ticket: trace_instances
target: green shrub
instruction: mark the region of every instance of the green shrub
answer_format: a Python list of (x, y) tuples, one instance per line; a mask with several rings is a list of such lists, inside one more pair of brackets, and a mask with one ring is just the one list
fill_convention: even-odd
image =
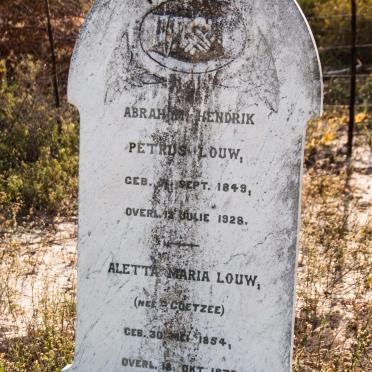
[[(322, 66), (330, 69), (338, 69), (350, 66), (350, 48), (342, 48), (351, 44), (351, 0), (320, 0), (316, 1), (308, 0), (301, 0), (305, 12), (309, 19), (310, 25), (314, 34), (318, 46), (322, 48), (337, 47), (341, 48), (323, 50), (321, 54)], [(372, 0), (357, 0), (357, 45), (370, 44), (370, 39), (372, 15)], [(359, 58), (364, 65), (370, 64), (372, 59), (372, 48), (368, 47), (358, 48), (357, 54)]]
[(79, 130), (77, 112), (65, 102), (58, 110), (54, 105), (52, 92), (44, 91), (38, 82), (39, 77), (43, 72), (41, 63), (27, 57), (12, 68), (12, 80), (7, 77), (6, 61), (1, 61), (0, 110), (0, 207), (5, 212), (0, 215), (7, 220), (11, 215), (17, 217), (32, 212), (40, 211), (50, 213), (66, 212), (76, 198), (77, 187)]
[[(338, 78), (336, 77), (325, 81), (324, 88), (324, 96), (325, 104), (334, 105), (344, 105), (346, 108), (349, 104), (350, 98), (350, 79), (346, 78)], [(356, 90), (356, 105), (363, 106), (367, 109), (372, 102), (372, 75), (364, 77), (365, 76), (357, 78)]]

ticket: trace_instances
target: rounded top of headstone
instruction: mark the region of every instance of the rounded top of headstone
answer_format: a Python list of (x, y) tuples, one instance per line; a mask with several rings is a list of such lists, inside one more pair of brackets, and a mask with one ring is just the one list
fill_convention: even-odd
[(272, 112), (279, 111), (280, 97), (291, 97), (310, 115), (318, 115), (322, 106), (322, 84), (319, 57), (311, 31), (297, 3), (293, 0), (234, 0), (230, 1), (216, 0), (179, 0), (143, 2), (134, 2), (127, 0), (98, 0), (87, 17), (74, 51), (70, 72), (68, 92), (69, 100), (83, 110), (88, 110), (114, 102), (119, 97), (128, 93), (132, 97), (144, 87), (158, 90), (165, 87), (174, 74), (195, 76), (214, 73), (213, 86), (214, 91), (228, 90), (243, 97), (257, 97)]

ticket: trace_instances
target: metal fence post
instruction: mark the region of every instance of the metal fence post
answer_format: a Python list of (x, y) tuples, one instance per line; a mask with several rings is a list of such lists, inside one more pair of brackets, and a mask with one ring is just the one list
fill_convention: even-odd
[(351, 45), (351, 69), (350, 92), (349, 120), (348, 134), (347, 155), (348, 159), (351, 159), (353, 148), (353, 143), (355, 120), (355, 112), (356, 90), (356, 75), (357, 53), (356, 46), (357, 24), (357, 9), (356, 0), (351, 0), (351, 12), (352, 10), (351, 19), (351, 32), (352, 36)]

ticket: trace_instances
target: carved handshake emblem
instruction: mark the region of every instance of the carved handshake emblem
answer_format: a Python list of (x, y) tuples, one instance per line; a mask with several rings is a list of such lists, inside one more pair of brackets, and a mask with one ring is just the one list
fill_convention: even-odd
[(207, 19), (199, 17), (195, 19), (188, 23), (184, 32), (184, 35), (181, 41), (181, 46), (185, 52), (193, 56), (194, 55), (199, 52), (207, 52), (211, 49), (212, 45), (216, 38), (212, 30), (211, 24), (208, 24)]

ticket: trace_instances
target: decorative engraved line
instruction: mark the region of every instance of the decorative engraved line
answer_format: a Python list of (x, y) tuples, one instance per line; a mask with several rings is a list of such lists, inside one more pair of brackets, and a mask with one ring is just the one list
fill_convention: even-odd
[(182, 247), (197, 248), (201, 246), (193, 243), (175, 242), (165, 242), (166, 247), (170, 248), (173, 247), (181, 248)]

